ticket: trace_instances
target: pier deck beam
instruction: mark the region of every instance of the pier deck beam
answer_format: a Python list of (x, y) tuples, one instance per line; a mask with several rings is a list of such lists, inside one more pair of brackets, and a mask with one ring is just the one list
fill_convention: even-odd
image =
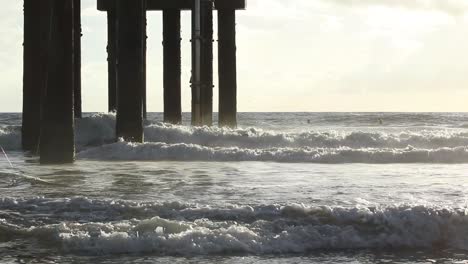
[(117, 45), (116, 6), (114, 1), (112, 6), (109, 6), (109, 9), (107, 11), (107, 40), (108, 68), (108, 112), (115, 112), (117, 109), (117, 62), (116, 58), (117, 54)]
[(177, 9), (168, 9), (163, 11), (163, 45), (164, 51), (163, 62), (164, 102), (164, 122), (175, 124), (180, 124), (182, 121), (181, 98), (181, 11)]
[(146, 41), (145, 25), (143, 17), (146, 11), (145, 0), (117, 0), (117, 28), (118, 34), (117, 80), (118, 102), (116, 132), (118, 138), (122, 137), (124, 140), (134, 142), (143, 142), (143, 100), (144, 96), (143, 91), (145, 81), (144, 78), (144, 52), (145, 46), (144, 41)]
[[(194, 0), (147, 0), (147, 11), (159, 11), (169, 9), (192, 10), (194, 6)], [(213, 0), (215, 9), (219, 10), (222, 9), (229, 9), (242, 10), (246, 8), (246, 0)], [(113, 4), (114, 0), (97, 0), (97, 9), (101, 11), (107, 11)]]
[(192, 14), (192, 99), (192, 125), (199, 126), (212, 126), (213, 102), (213, 5), (211, 0), (195, 0), (196, 3), (199, 2), (200, 6), (195, 5)]
[(46, 60), (48, 20), (49, 14), (49, 6), (47, 1), (41, 2), (34, 0), (24, 0), (24, 42), (23, 46), (24, 50), (23, 59), (23, 103), (22, 126), (22, 148), (26, 151), (30, 151), (35, 154), (38, 150), (39, 145), (42, 96), (45, 90), (46, 80), (45, 62)]
[(218, 54), (219, 88), (219, 126), (237, 127), (237, 96), (236, 49), (235, 10), (222, 9), (218, 11)]
[(47, 61), (47, 79), (46, 96), (44, 97), (40, 141), (39, 146), (41, 164), (56, 164), (69, 163), (73, 162), (75, 157), (74, 136), (74, 102), (73, 98), (74, 94), (74, 28), (74, 0), (51, 0), (52, 12), (50, 16), (50, 32)]

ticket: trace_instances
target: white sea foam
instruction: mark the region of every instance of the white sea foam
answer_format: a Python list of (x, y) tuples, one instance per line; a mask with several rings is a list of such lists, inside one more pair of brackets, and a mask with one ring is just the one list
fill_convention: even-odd
[(0, 146), (1, 146), (6, 150), (19, 150), (21, 147), (21, 127), (17, 126), (0, 126)]
[(159, 123), (150, 125), (145, 128), (145, 140), (151, 142), (180, 143), (194, 144), (208, 146), (216, 146), (250, 148), (293, 147), (324, 147), (332, 148), (340, 147), (363, 148), (370, 147), (377, 148), (381, 147), (396, 148), (403, 148), (409, 145), (422, 148), (434, 148), (447, 147), (468, 146), (468, 133), (443, 130), (423, 130), (416, 132), (406, 131), (408, 132), (390, 133), (382, 131), (368, 132), (360, 131), (346, 132), (333, 130), (325, 132), (321, 131), (310, 131), (299, 133), (293, 133), (266, 131), (257, 128), (235, 129), (211, 127), (191, 127), (172, 125)]
[[(27, 200), (4, 199), (0, 201), (0, 235), (33, 238), (49, 243), (54, 242), (58, 247), (67, 252), (80, 252), (85, 254), (150, 253), (169, 255), (241, 254), (274, 254), (305, 253), (319, 249), (422, 248), (429, 249), (433, 248), (468, 249), (468, 217), (466, 208), (442, 208), (418, 205), (405, 205), (385, 207), (373, 207), (359, 206), (351, 208), (295, 205), (232, 206), (224, 208), (197, 207), (192, 205), (172, 204), (142, 204), (119, 201), (96, 201), (80, 198), (53, 201), (42, 198)], [(109, 213), (107, 219), (88, 219), (87, 211), (97, 207)], [(41, 221), (41, 217), (47, 218), (43, 211), (48, 206), (60, 208), (45, 211), (53, 218), (55, 211), (66, 217), (60, 221)], [(80, 215), (84, 211), (83, 218), (72, 219), (71, 215)], [(136, 211), (145, 212), (137, 215), (130, 217)]]
[(98, 113), (100, 114), (95, 114), (89, 117), (85, 117), (81, 119), (76, 119), (75, 126), (76, 133), (75, 140), (76, 144), (79, 148), (83, 148), (91, 146), (97, 146), (115, 141), (115, 114), (108, 114)]
[[(78, 150), (91, 146), (97, 146), (115, 141), (115, 114), (107, 114), (99, 113), (80, 119), (76, 119), (75, 126), (75, 140)], [(7, 150), (21, 150), (21, 126), (7, 125), (9, 126), (0, 126), (0, 145)]]
[(284, 148), (250, 149), (234, 147), (230, 148), (218, 147), (209, 147), (191, 144), (142, 143), (144, 144), (121, 142), (102, 146), (83, 151), (78, 154), (78, 158), (92, 160), (130, 160), (153, 161), (167, 160), (186, 161), (257, 161), (290, 162), (329, 163), (464, 163), (468, 162), (468, 147), (429, 149), (419, 149), (410, 146), (404, 149), (372, 148), (367, 148), (355, 149), (347, 147), (335, 148), (313, 148), (309, 147), (295, 148)]
[[(241, 128), (235, 129), (211, 127), (192, 127), (149, 122), (145, 127), (145, 140), (149, 143), (142, 145), (121, 143), (106, 145), (115, 141), (115, 114), (95, 114), (76, 121), (76, 142), (79, 158), (100, 160), (201, 160), (230, 161), (264, 161), (342, 163), (349, 162), (376, 163), (411, 162), (468, 163), (466, 151), (468, 144), (468, 133), (461, 130), (452, 130), (440, 129), (392, 132), (387, 130), (363, 131), (345, 131), (341, 130), (292, 132), (282, 132), (268, 131), (257, 128)], [(19, 150), (21, 145), (20, 126), (2, 126), (0, 130), (0, 143), (6, 150)]]

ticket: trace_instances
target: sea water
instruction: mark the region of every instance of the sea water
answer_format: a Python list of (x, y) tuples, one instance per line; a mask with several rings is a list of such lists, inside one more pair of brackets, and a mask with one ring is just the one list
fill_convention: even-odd
[(468, 113), (239, 113), (239, 127), (235, 129), (211, 127), (196, 128), (188, 126), (190, 115), (184, 115), (184, 125), (162, 124), (162, 114), (153, 113), (145, 123), (145, 145), (114, 140), (115, 114), (88, 114), (76, 123), (77, 162), (73, 165), (41, 166), (34, 157), (20, 151), (21, 114), (0, 114), (0, 145), (5, 149), (13, 167), (4, 156), (0, 156), (0, 259), (2, 263), (326, 263), (462, 263), (468, 258)]

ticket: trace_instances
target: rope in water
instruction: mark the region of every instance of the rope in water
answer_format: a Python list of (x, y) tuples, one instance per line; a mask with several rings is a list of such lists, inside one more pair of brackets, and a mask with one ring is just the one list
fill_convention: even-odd
[(14, 168), (12, 163), (9, 158), (2, 146), (0, 146), (0, 148), (2, 152), (9, 164), (11, 168)]

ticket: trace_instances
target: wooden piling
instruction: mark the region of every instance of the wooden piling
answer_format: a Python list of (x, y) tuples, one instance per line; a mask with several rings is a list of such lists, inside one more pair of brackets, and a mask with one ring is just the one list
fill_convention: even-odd
[(74, 161), (75, 154), (74, 141), (74, 113), (73, 109), (74, 83), (74, 17), (74, 0), (51, 0), (50, 31), (50, 35), (48, 39), (47, 74), (47, 83), (45, 96), (43, 104), (43, 108), (39, 149), (40, 149), (40, 160), (41, 164), (53, 164), (70, 163)]
[(233, 9), (223, 9), (218, 11), (218, 53), (219, 91), (219, 126), (237, 127), (237, 96), (236, 49), (235, 10)]
[(118, 47), (117, 80), (118, 102), (116, 132), (118, 138), (122, 137), (125, 141), (139, 142), (143, 142), (143, 98), (144, 76), (144, 53), (145, 45), (143, 39), (145, 39), (145, 25), (142, 18), (146, 11), (145, 0), (117, 0), (117, 31)]
[(81, 96), (82, 98), (81, 89), (81, 39), (82, 35), (81, 18), (81, 0), (74, 0), (74, 28), (75, 26), (74, 33), (74, 112), (75, 118), (82, 118), (82, 103)]
[(164, 54), (163, 58), (164, 106), (164, 122), (175, 124), (180, 124), (182, 121), (181, 98), (181, 11), (177, 9), (168, 9), (163, 11), (163, 44)]
[(202, 125), (212, 126), (213, 102), (213, 2), (210, 0), (198, 0), (194, 6), (192, 18), (192, 124), (198, 126)]
[(36, 0), (24, 0), (24, 40), (23, 47), (24, 51), (23, 58), (23, 104), (22, 127), (22, 146), (23, 150), (35, 153), (38, 151), (40, 132), (41, 106), (42, 100), (42, 95), (46, 86), (45, 58), (47, 46), (47, 36), (46, 32), (49, 13), (48, 15), (49, 8), (48, 1), (40, 2)]
[(116, 11), (115, 0), (107, 11), (107, 52), (108, 56), (107, 60), (108, 64), (108, 112), (115, 112), (117, 109), (117, 63), (116, 58), (117, 54), (117, 44)]
[(148, 40), (147, 33), (147, 20), (146, 7), (144, 12), (142, 18), (143, 19), (144, 31), (143, 39), (142, 39), (144, 47), (143, 50), (143, 82), (142, 86), (143, 100), (142, 105), (143, 103), (143, 118), (147, 120), (147, 38)]
[(191, 85), (192, 94), (191, 115), (191, 121), (192, 125), (197, 126), (202, 125), (201, 108), (201, 48), (202, 44), (201, 27), (201, 0), (194, 0), (194, 5), (192, 11), (192, 56)]
[(213, 2), (210, 0), (206, 0), (202, 2), (202, 37), (203, 41), (202, 50), (202, 65), (201, 69), (202, 83), (202, 97), (201, 95), (202, 103), (202, 111), (203, 125), (211, 126), (213, 122), (213, 52)]

